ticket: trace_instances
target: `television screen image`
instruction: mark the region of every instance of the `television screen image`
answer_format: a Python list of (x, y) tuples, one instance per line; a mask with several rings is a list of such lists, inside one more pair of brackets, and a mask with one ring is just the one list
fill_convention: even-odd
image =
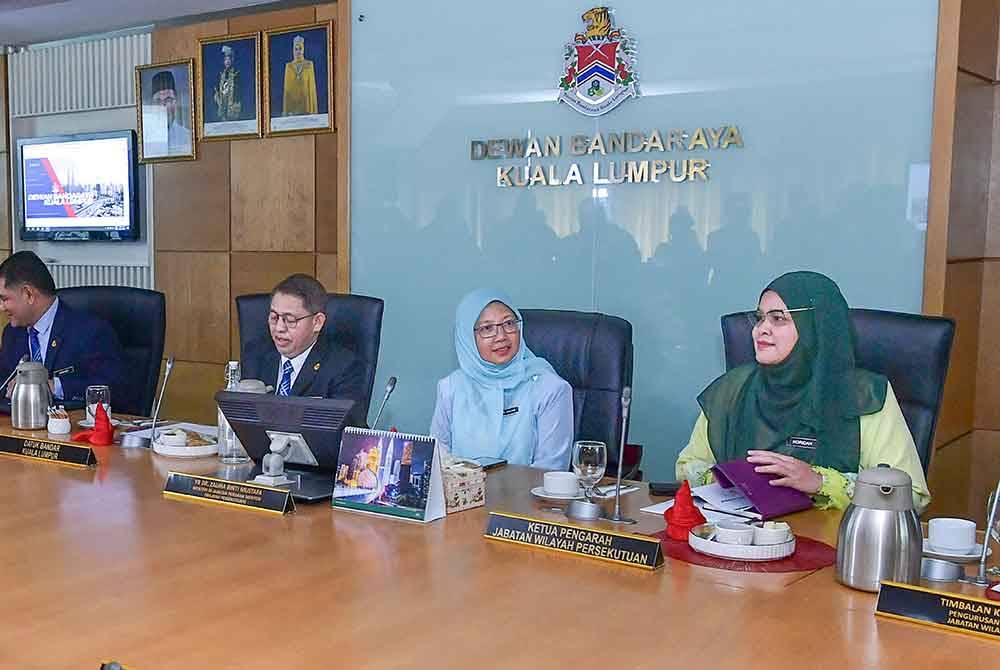
[(135, 174), (132, 131), (62, 138), (35, 138), (19, 142), (21, 165), (22, 239), (135, 239), (137, 228), (134, 186)]

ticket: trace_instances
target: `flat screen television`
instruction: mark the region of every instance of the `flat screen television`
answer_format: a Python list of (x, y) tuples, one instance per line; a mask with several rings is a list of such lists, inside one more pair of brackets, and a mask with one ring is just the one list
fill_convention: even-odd
[(18, 139), (20, 186), (21, 240), (121, 241), (139, 238), (135, 133), (131, 130), (65, 136)]

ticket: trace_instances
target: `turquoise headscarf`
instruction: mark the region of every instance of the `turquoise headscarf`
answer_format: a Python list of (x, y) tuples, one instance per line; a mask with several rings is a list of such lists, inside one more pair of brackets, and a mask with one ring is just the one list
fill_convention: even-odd
[[(495, 289), (478, 289), (465, 296), (456, 309), (454, 341), (460, 370), (452, 376), (453, 396), (450, 446), (453, 454), (466, 457), (493, 456), (504, 458), (511, 463), (530, 464), (537, 439), (535, 435), (535, 414), (532, 390), (539, 375), (543, 373), (555, 373), (551, 365), (534, 354), (524, 342), (522, 329), (519, 349), (510, 362), (503, 365), (496, 365), (483, 360), (478, 351), (474, 327), (483, 309), (492, 302), (501, 302), (509, 308), (520, 322), (521, 316), (509, 296)], [(504, 411), (516, 406), (519, 411), (505, 416)]]

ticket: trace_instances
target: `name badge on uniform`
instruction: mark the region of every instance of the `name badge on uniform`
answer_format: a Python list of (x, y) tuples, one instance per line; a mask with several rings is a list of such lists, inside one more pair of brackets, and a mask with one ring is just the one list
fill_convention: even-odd
[(504, 410), (503, 412), (503, 416), (510, 416), (518, 413), (520, 408), (515, 406)]
[(788, 438), (786, 445), (793, 448), (813, 450), (817, 448), (818, 441), (817, 438), (811, 437), (803, 437), (793, 436)]
[(58, 377), (70, 374), (76, 371), (75, 370), (74, 366), (70, 366), (54, 371), (53, 374), (54, 377)]

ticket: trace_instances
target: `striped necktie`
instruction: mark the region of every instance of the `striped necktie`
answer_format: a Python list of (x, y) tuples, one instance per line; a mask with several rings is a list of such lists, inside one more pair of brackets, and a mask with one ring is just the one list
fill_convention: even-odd
[(290, 395), (292, 380), (293, 367), (290, 360), (286, 360), (282, 367), (282, 377), (278, 388), (277, 395), (282, 396), (286, 396)]
[(28, 331), (29, 341), (28, 343), (31, 354), (31, 361), (42, 363), (42, 354), (38, 338), (39, 332), (33, 327), (29, 327)]

